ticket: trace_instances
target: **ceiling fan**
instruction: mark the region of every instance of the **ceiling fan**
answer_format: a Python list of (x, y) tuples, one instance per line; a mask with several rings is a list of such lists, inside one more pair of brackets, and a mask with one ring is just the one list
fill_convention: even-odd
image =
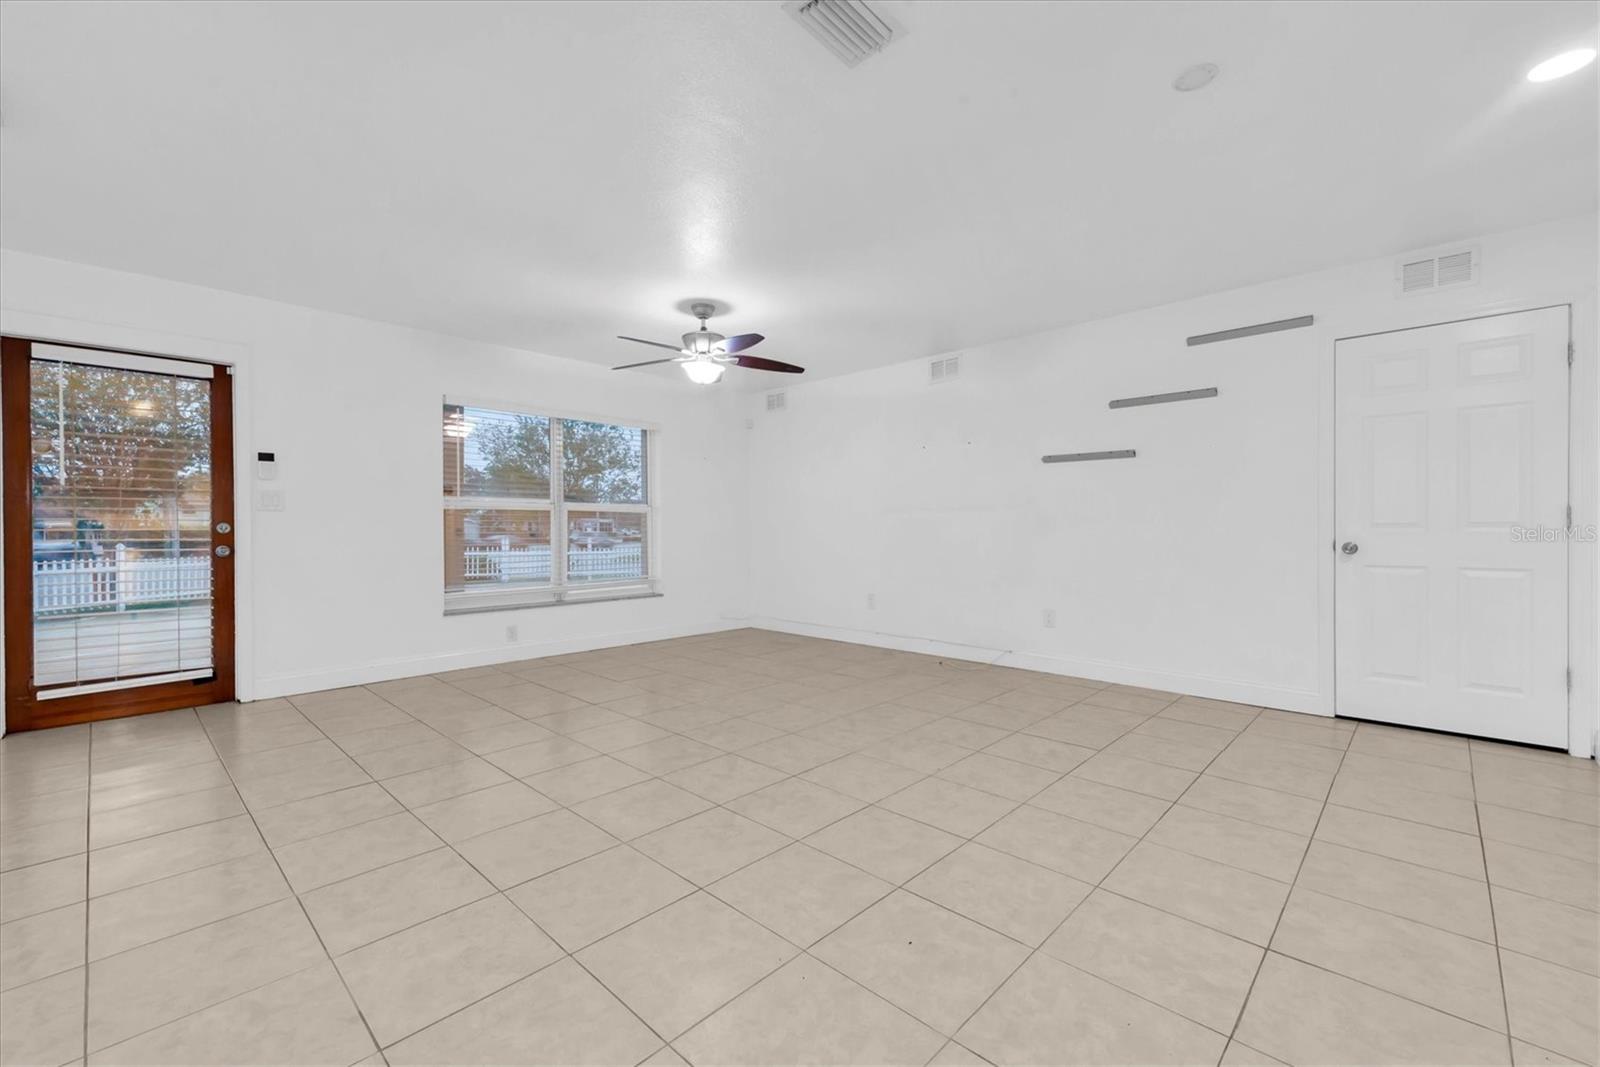
[(630, 369), (668, 363), (678, 363), (692, 382), (703, 385), (713, 384), (719, 381), (728, 365), (751, 369), (787, 373), (803, 373), (804, 368), (784, 362), (740, 354), (763, 340), (763, 335), (756, 333), (741, 334), (729, 337), (709, 330), (706, 322), (715, 312), (715, 306), (707, 301), (690, 305), (690, 312), (700, 321), (700, 329), (683, 334), (681, 346), (618, 335), (619, 339), (675, 351), (678, 356), (617, 366), (615, 370)]

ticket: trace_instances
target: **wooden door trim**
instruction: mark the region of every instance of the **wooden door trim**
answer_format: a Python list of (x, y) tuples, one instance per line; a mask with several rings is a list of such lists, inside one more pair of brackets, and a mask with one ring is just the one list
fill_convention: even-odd
[[(4, 587), (5, 716), (7, 733), (211, 704), (234, 699), (235, 675), (234, 556), (216, 557), (215, 547), (235, 545), (232, 375), (228, 367), (218, 364), (210, 381), (212, 469), (213, 676), (208, 680), (182, 681), (38, 701), (31, 673), (33, 656), (31, 483), (32, 475), (30, 339), (0, 337), (0, 503), (3, 507)], [(219, 521), (230, 524), (226, 535), (216, 532)], [(96, 346), (71, 346), (104, 351), (123, 351)], [(202, 362), (188, 357), (172, 357), (189, 363)], [(153, 353), (127, 352), (147, 357)]]
[(6, 731), (28, 729), (32, 719), (31, 665), (32, 655), (31, 585), (32, 533), (30, 498), (32, 470), (30, 419), (30, 341), (5, 336), (0, 339), (0, 477), (4, 477), (0, 497), (3, 503), (4, 597), (6, 696)]

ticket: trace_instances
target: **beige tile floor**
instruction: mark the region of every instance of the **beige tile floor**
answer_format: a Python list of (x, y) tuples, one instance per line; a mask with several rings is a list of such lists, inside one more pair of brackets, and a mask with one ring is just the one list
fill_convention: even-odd
[(1600, 993), (1596, 872), (1600, 790), (1595, 764), (1551, 753), (748, 630), (252, 703), (209, 707), (12, 737), (0, 742), (0, 1059), (7, 1064), (358, 1063), (1595, 1063)]

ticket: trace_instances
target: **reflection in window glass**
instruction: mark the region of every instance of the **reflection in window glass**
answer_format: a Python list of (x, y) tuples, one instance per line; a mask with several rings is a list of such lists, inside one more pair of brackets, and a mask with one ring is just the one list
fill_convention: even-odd
[(548, 585), (552, 577), (551, 513), (547, 510), (447, 509), (444, 513), (445, 535), (445, 587), (447, 592), (474, 588), (506, 586), (515, 583), (527, 585)]
[(550, 419), (543, 417), (446, 404), (444, 410), (443, 428), (445, 496), (516, 498), (548, 500), (550, 496), (551, 472)]
[(447, 401), (442, 410), (444, 547), (446, 611), (519, 606), (656, 591), (650, 560), (650, 430), (605, 422), (512, 412)]
[(562, 461), (563, 497), (567, 502), (646, 504), (646, 433), (642, 429), (588, 421), (567, 419), (562, 421)]
[[(211, 473), (210, 382), (183, 376), (35, 359), (30, 364), (29, 429), (32, 457), (28, 494), (32, 533), (33, 683), (38, 686), (91, 682), (212, 667)], [(29, 564), (8, 558), (7, 567)]]
[(647, 515), (641, 512), (623, 512), (571, 510), (567, 512), (567, 578), (571, 583), (638, 579), (647, 576), (645, 545)]

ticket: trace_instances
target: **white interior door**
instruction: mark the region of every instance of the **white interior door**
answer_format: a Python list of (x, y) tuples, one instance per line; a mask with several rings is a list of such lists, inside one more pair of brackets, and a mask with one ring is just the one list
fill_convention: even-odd
[(1568, 310), (1562, 307), (1495, 316), (1340, 341), (1336, 348), (1336, 700), (1337, 714), (1564, 748), (1568, 746), (1567, 670)]

